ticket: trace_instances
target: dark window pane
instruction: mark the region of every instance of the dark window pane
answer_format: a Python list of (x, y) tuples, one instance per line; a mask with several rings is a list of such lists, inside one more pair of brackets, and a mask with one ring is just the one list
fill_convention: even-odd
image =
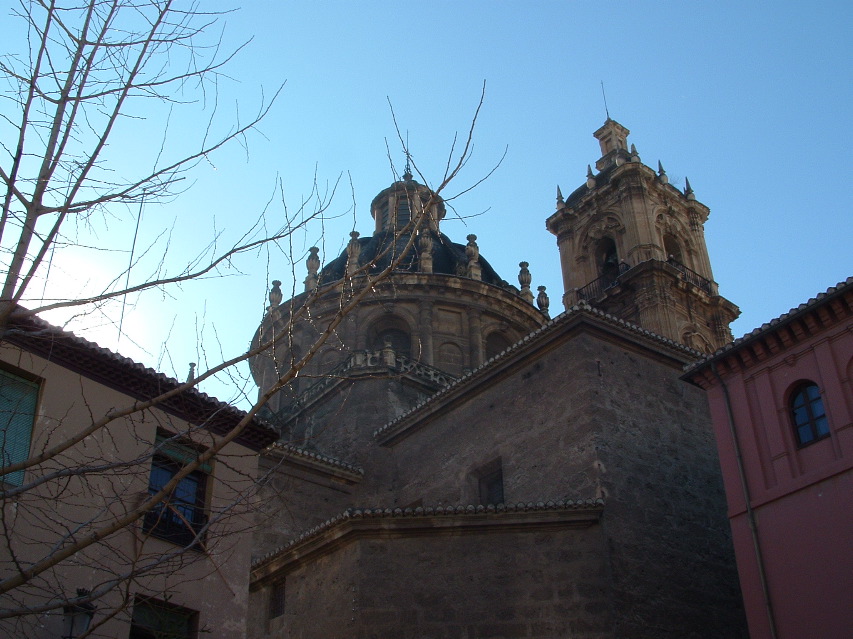
[[(4, 371), (0, 370), (0, 467), (26, 460), (29, 455), (31, 437), (39, 391), (38, 384)], [(18, 486), (23, 483), (24, 470), (0, 476), (0, 481)]]
[(810, 381), (803, 384), (792, 393), (790, 403), (791, 417), (795, 431), (798, 445), (803, 446), (830, 435), (830, 430), (825, 414), (825, 410), (818, 386)]
[(197, 614), (193, 611), (186, 609), (150, 601), (138, 602), (134, 605), (129, 639), (192, 639), (195, 635), (196, 618)]
[[(191, 544), (206, 523), (204, 511), (204, 474), (198, 471), (194, 471), (180, 481), (168, 498), (159, 504), (147, 514), (144, 521), (143, 530), (157, 537), (183, 545)], [(149, 495), (155, 495), (181, 470), (181, 465), (167, 458), (155, 457), (152, 463), (151, 473), (149, 481)]]
[(273, 585), (270, 592), (269, 613), (269, 618), (271, 619), (276, 618), (284, 614), (285, 606), (285, 582), (281, 582)]

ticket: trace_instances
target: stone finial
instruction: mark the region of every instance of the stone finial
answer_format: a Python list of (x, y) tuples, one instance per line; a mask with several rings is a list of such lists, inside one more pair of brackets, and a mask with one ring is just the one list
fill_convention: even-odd
[(658, 164), (658, 178), (662, 184), (666, 184), (670, 181), (659, 159)]
[(358, 238), (360, 234), (356, 231), (352, 231), (350, 234), (351, 239), (348, 244), (346, 250), (347, 256), (346, 271), (346, 275), (351, 277), (357, 270), (359, 266), (359, 259), (361, 247)]
[(319, 250), (318, 247), (311, 247), (309, 250), (309, 255), (306, 261), (306, 265), (308, 272), (308, 274), (304, 282), (306, 293), (317, 289), (318, 283), (318, 272), (320, 265), (320, 260), (318, 254)]
[(565, 208), (565, 204), (564, 197), (558, 184), (557, 186), (557, 199), (556, 210), (559, 211)]
[(419, 234), (418, 240), (419, 258), (419, 268), (422, 273), (433, 273), (433, 258), (432, 254), (433, 246), (433, 239), (431, 233), (426, 229), (422, 229)]
[(540, 311), (549, 318), (549, 308), (550, 302), (549, 297), (546, 292), (546, 287), (541, 285), (537, 287), (538, 295), (536, 299), (537, 305)]
[(477, 236), (473, 234), (469, 234), (467, 237), (468, 243), (466, 247), (466, 255), (468, 260), (466, 272), (467, 277), (477, 280), (482, 280), (482, 274), (479, 262), (479, 248), (476, 242)]
[(587, 177), (586, 184), (589, 190), (595, 188), (596, 182), (595, 178), (590, 165), (588, 164)]
[(529, 263), (525, 261), (519, 263), (520, 269), (518, 279), (521, 289), (519, 294), (526, 302), (532, 304), (534, 300), (534, 297), (531, 291), (530, 286), (532, 281), (532, 277), (528, 269)]
[(684, 194), (687, 199), (692, 201), (696, 199), (694, 192), (691, 186), (687, 177), (685, 177), (685, 185)]
[(195, 378), (195, 373), (196, 363), (190, 361), (189, 366), (188, 376), (186, 381), (188, 382), (192, 382)]
[(282, 281), (276, 280), (272, 280), (272, 287), (268, 295), (270, 304), (270, 308), (274, 308), (278, 307), (281, 303), (283, 296), (280, 286)]
[(396, 363), (396, 355), (393, 347), (391, 338), (386, 336), (384, 339), (381, 354), (383, 362), (386, 366), (394, 367)]
[(640, 157), (638, 153), (634, 144), (632, 142), (630, 149), (630, 158), (631, 162), (640, 162)]

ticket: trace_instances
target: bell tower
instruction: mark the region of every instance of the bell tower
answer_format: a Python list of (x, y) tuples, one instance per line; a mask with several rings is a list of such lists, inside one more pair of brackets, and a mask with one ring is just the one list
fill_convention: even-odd
[(712, 352), (732, 340), (729, 325), (739, 314), (739, 309), (720, 295), (713, 277), (704, 236), (704, 225), (710, 213), (708, 207), (698, 202), (688, 180), (683, 191), (671, 186), (660, 161), (656, 171), (642, 163), (634, 145), (626, 143), (630, 130), (610, 118), (594, 134), (600, 144), (602, 156), (595, 163), (597, 173), (588, 165), (586, 182), (564, 199), (558, 186), (556, 212), (547, 219), (547, 228), (556, 236), (560, 253), (564, 286), (563, 303), (567, 309), (581, 301), (668, 338), (704, 352)]

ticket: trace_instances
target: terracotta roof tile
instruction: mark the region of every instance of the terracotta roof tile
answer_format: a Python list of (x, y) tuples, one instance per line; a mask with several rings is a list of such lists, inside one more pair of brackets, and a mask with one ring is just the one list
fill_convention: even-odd
[(698, 361), (684, 367), (684, 372), (689, 373), (703, 367), (713, 361), (770, 332), (775, 330), (779, 327), (795, 320), (825, 303), (829, 299), (853, 290), (853, 276), (851, 276), (805, 302), (783, 314), (765, 323), (722, 347), (713, 353), (704, 357)]
[[(3, 340), (140, 401), (146, 401), (179, 388), (184, 384), (137, 362), (53, 325), (33, 315), (13, 312)], [(194, 387), (189, 387), (158, 403), (157, 408), (218, 434), (225, 434), (246, 416), (246, 412), (208, 395)], [(278, 437), (278, 431), (256, 416), (235, 441), (258, 451), (273, 443)]]

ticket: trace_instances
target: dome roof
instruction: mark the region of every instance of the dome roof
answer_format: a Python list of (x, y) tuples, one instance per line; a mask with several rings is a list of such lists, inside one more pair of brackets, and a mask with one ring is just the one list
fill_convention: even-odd
[(373, 200), (370, 207), (371, 213), (375, 220), (378, 213), (389, 204), (389, 197), (398, 194), (403, 194), (403, 198), (419, 198), (421, 204), (425, 205), (432, 200), (435, 211), (434, 218), (439, 221), (445, 217), (446, 210), (443, 198), (428, 187), (412, 179), (411, 173), (405, 172), (403, 180), (397, 181), (379, 193)]
[[(362, 266), (373, 262), (370, 272), (378, 272), (385, 268), (404, 251), (409, 239), (408, 233), (395, 238), (395, 234), (389, 231), (381, 231), (370, 237), (356, 239), (360, 248), (358, 264)], [(468, 261), (465, 245), (452, 242), (445, 234), (421, 229), (421, 232), (429, 232), (433, 238), (432, 246), (433, 272), (464, 277)], [(321, 284), (329, 283), (343, 278), (346, 271), (347, 251), (343, 250), (342, 254), (322, 268), (319, 274)], [(418, 242), (414, 242), (398, 265), (396, 271), (419, 272), (419, 253)], [(479, 260), (483, 282), (508, 289), (509, 284), (499, 276), (487, 261), (480, 255)]]

